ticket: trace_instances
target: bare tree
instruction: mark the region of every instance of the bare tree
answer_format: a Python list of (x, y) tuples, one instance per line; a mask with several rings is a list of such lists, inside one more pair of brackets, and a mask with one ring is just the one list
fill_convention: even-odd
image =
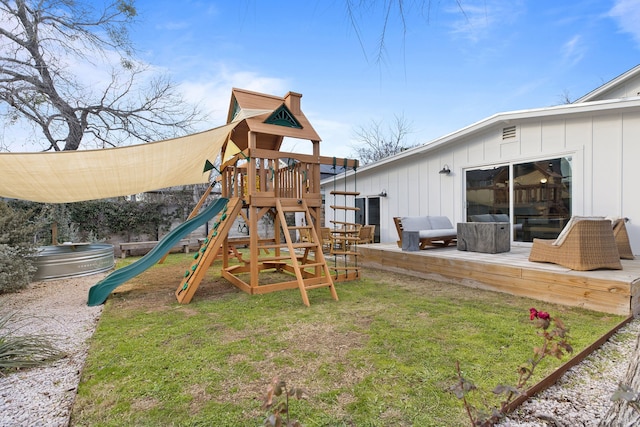
[[(367, 21), (370, 21), (372, 15), (377, 11), (381, 12), (380, 28), (377, 39), (374, 63), (382, 63), (386, 52), (386, 39), (393, 20), (396, 19), (400, 22), (400, 27), (403, 38), (405, 37), (409, 26), (408, 21), (410, 16), (421, 16), (427, 25), (431, 18), (432, 0), (345, 0), (346, 13), (351, 25), (354, 30), (362, 49), (366, 57), (366, 50), (360, 23), (360, 20), (365, 16)], [(455, 5), (467, 21), (469, 21), (462, 4), (462, 0), (450, 0), (451, 3)]]
[(73, 0), (0, 0), (0, 113), (4, 116), (5, 124), (31, 123), (36, 133), (45, 136), (48, 145), (45, 150), (76, 150), (83, 144), (98, 148), (120, 145), (125, 140), (142, 142), (180, 135), (190, 130), (190, 125), (201, 118), (197, 107), (188, 105), (177, 93), (175, 86), (166, 76), (156, 74), (133, 58), (133, 51), (127, 32), (137, 13), (132, 0), (113, 0), (102, 9), (94, 9), (91, 2), (80, 2)]
[(561, 104), (569, 104), (573, 103), (573, 101), (568, 90), (569, 89), (564, 89), (562, 93), (559, 95), (559, 99)]
[(394, 116), (394, 120), (393, 124), (385, 128), (381, 121), (372, 120), (367, 127), (361, 126), (354, 130), (354, 137), (360, 144), (351, 147), (355, 152), (355, 156), (360, 160), (361, 164), (366, 165), (390, 156), (410, 148), (405, 141), (406, 137), (412, 132), (411, 126), (403, 116)]

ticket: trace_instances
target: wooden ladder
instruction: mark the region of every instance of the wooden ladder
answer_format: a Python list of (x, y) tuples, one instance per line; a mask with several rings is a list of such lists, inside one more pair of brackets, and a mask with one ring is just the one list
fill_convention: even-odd
[(233, 198), (228, 201), (227, 205), (215, 219), (213, 227), (202, 244), (199, 250), (194, 256), (194, 260), (190, 269), (186, 271), (184, 276), (179, 286), (175, 292), (176, 297), (179, 303), (188, 304), (191, 300), (204, 276), (216, 258), (229, 231), (242, 207), (242, 202), (240, 198)]
[[(295, 204), (283, 204), (281, 199), (276, 199), (276, 205), (281, 225), (290, 255), (293, 271), (296, 277), (303, 302), (306, 306), (310, 306), (307, 291), (313, 289), (325, 287), (329, 288), (331, 295), (334, 300), (338, 300), (338, 296), (325, 259), (322, 249), (322, 242), (317, 233), (312, 221), (311, 215), (305, 200), (304, 199), (296, 200)], [(288, 226), (285, 213), (296, 213), (298, 212), (304, 212), (305, 216), (305, 225), (299, 226)], [(297, 243), (292, 240), (290, 230), (304, 230), (308, 231), (310, 237), (310, 241)], [(303, 249), (304, 253), (300, 258), (296, 252), (297, 249)], [(314, 258), (309, 258), (310, 252), (314, 252)], [(307, 271), (308, 268), (313, 268), (313, 272)]]

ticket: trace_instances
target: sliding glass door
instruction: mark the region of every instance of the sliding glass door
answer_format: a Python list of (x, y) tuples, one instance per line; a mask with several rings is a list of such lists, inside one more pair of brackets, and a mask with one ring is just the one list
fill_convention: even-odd
[(572, 181), (571, 160), (570, 156), (513, 165), (513, 212), (514, 224), (520, 225), (515, 241), (530, 242), (535, 238), (555, 239), (571, 216), (571, 185)]
[(467, 221), (510, 221), (513, 225), (513, 241), (531, 242), (535, 238), (546, 238), (551, 239), (557, 236), (571, 216), (572, 180), (571, 156), (550, 159), (466, 170), (466, 197)]
[(497, 166), (488, 168), (469, 170), (466, 171), (466, 193), (467, 221), (480, 221), (483, 219), (491, 219), (491, 214), (504, 214), (509, 215), (510, 204), (509, 183), (509, 166)]

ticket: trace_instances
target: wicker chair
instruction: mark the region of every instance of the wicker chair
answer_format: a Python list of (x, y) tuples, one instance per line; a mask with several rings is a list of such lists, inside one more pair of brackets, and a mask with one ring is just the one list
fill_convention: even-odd
[(619, 254), (621, 259), (635, 259), (631, 248), (628, 234), (626, 228), (625, 224), (627, 220), (626, 218), (620, 218), (613, 221), (613, 232), (618, 249)]
[(618, 248), (614, 236), (611, 221), (604, 219), (572, 219), (566, 226), (559, 237), (554, 240), (534, 239), (528, 261), (554, 263), (575, 270), (616, 269), (622, 269)]

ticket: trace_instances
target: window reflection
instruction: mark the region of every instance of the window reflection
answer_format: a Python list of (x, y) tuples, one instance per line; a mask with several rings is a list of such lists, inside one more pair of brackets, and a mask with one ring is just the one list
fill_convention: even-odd
[(520, 234), (515, 236), (515, 240), (530, 242), (535, 238), (542, 238), (551, 239), (556, 238), (571, 216), (571, 157), (553, 159), (513, 165), (513, 211), (514, 223), (522, 225)]
[[(510, 185), (509, 165), (496, 166), (489, 168), (470, 170), (466, 171), (467, 221), (512, 221), (514, 241), (532, 242), (533, 238), (556, 238), (571, 216), (571, 189), (572, 177), (571, 156), (510, 165), (513, 170), (513, 185)], [(511, 211), (511, 198), (513, 202)]]
[(497, 166), (492, 168), (471, 170), (466, 172), (467, 198), (467, 221), (481, 220), (483, 218), (478, 215), (497, 214), (509, 214), (509, 166)]

